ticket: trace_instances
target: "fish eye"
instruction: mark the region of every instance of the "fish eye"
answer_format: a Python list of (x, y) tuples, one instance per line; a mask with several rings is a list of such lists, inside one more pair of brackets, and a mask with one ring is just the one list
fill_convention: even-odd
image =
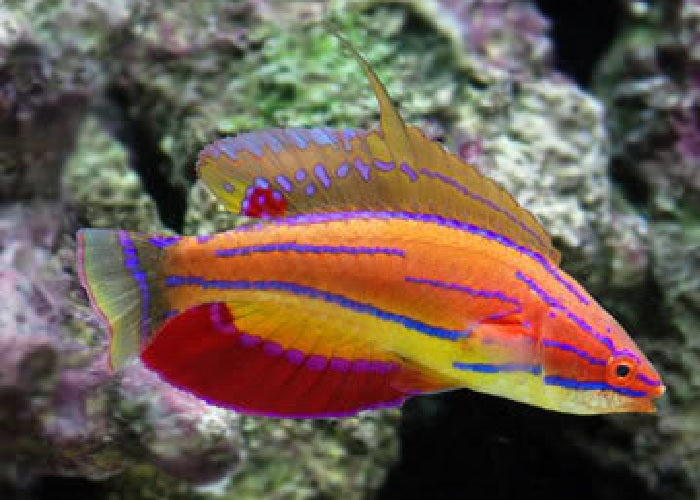
[(630, 358), (626, 356), (612, 357), (608, 363), (607, 374), (609, 381), (618, 385), (627, 385), (633, 380), (633, 376), (636, 371), (636, 363)]
[(617, 365), (615, 369), (615, 373), (618, 378), (624, 378), (628, 376), (631, 372), (631, 367), (625, 363), (621, 363)]

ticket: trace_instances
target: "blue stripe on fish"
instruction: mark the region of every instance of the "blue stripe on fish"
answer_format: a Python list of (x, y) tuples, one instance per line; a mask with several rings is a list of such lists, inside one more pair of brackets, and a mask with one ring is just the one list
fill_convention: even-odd
[(487, 290), (474, 288), (467, 285), (460, 284), (431, 279), (408, 276), (404, 278), (409, 283), (424, 284), (438, 288), (463, 292), (473, 296), (499, 300), (517, 306), (521, 306), (521, 302), (516, 298), (508, 296), (504, 292), (497, 290)]
[(360, 157), (357, 157), (354, 164), (361, 176), (365, 181), (369, 181), (371, 173), (371, 166), (363, 161)]
[(642, 373), (638, 373), (636, 377), (639, 380), (643, 383), (649, 386), (654, 387), (658, 387), (662, 385), (663, 385), (662, 381), (658, 379), (651, 378)]
[(570, 378), (566, 378), (557, 376), (544, 376), (544, 384), (557, 386), (569, 389), (580, 390), (591, 390), (612, 391), (628, 397), (647, 397), (648, 393), (645, 391), (637, 390), (625, 387), (620, 387), (614, 386), (605, 382), (593, 381), (582, 381)]
[(549, 306), (564, 313), (567, 318), (607, 347), (613, 355), (628, 355), (639, 362), (639, 356), (627, 349), (617, 349), (611, 337), (600, 332), (582, 318), (565, 306), (558, 300), (547, 292), (537, 281), (521, 272), (516, 270), (516, 277), (524, 283), (544, 301)]
[(332, 183), (324, 165), (319, 163), (314, 168), (314, 172), (316, 176), (323, 186), (327, 189), (331, 188)]
[(411, 182), (416, 182), (419, 178), (418, 174), (411, 166), (406, 163), (402, 163), (400, 167), (401, 171), (406, 174)]
[(147, 338), (151, 330), (150, 307), (150, 293), (146, 273), (141, 267), (137, 249), (131, 237), (127, 231), (121, 230), (118, 233), (124, 256), (124, 264), (138, 284), (141, 294), (141, 330), (142, 338)]
[(322, 129), (318, 128), (308, 130), (308, 134), (315, 143), (322, 146), (327, 145), (334, 145), (337, 143), (329, 132), (329, 129)]
[(336, 172), (336, 176), (340, 178), (343, 178), (347, 176), (349, 172), (350, 168), (349, 164), (344, 162), (337, 168)]
[(518, 372), (527, 373), (534, 375), (540, 375), (542, 372), (542, 367), (539, 365), (520, 363), (488, 364), (490, 363), (472, 363), (454, 362), (453, 367), (460, 370), (470, 371), (478, 373), (492, 374), (505, 373), (514, 373)]
[(538, 365), (534, 365), (527, 363), (498, 363), (494, 364), (490, 363), (463, 363), (456, 361), (451, 365), (456, 369), (479, 373), (528, 373), (532, 375), (542, 375), (542, 366)]
[(310, 253), (317, 254), (336, 254), (359, 255), (388, 255), (392, 256), (405, 257), (405, 253), (402, 249), (385, 247), (363, 247), (341, 246), (317, 245), (290, 243), (275, 243), (271, 244), (254, 245), (227, 249), (220, 249), (216, 251), (216, 256), (222, 257), (248, 256), (257, 253), (280, 252)]
[(589, 362), (590, 364), (604, 366), (607, 364), (607, 360), (601, 358), (597, 358), (593, 356), (586, 351), (571, 344), (553, 340), (545, 339), (541, 342), (544, 347), (557, 349), (575, 354)]
[(468, 337), (468, 332), (447, 329), (425, 323), (416, 319), (381, 309), (370, 304), (358, 301), (344, 296), (319, 289), (291, 282), (271, 280), (267, 281), (223, 280), (208, 280), (199, 276), (184, 276), (172, 275), (166, 277), (166, 284), (171, 287), (184, 286), (197, 286), (203, 289), (238, 290), (258, 290), (262, 291), (271, 290), (288, 292), (292, 294), (325, 301), (356, 312), (370, 315), (382, 320), (399, 324), (404, 327), (432, 337), (455, 341)]
[(149, 238), (149, 242), (153, 245), (162, 248), (166, 248), (175, 244), (182, 240), (182, 236), (175, 236), (157, 235)]
[[(379, 211), (356, 211), (352, 212), (336, 212), (317, 214), (304, 214), (276, 220), (276, 224), (288, 226), (358, 219), (402, 220), (429, 223), (470, 233), (498, 243), (502, 245), (513, 249), (534, 260), (549, 274), (570, 292), (580, 299), (585, 299), (571, 282), (563, 277), (552, 263), (540, 253), (517, 243), (511, 239), (497, 232), (469, 223), (435, 214), (407, 212)], [(261, 225), (252, 225), (238, 229), (242, 231), (259, 229), (265, 227)]]
[(279, 174), (276, 178), (277, 183), (287, 192), (290, 193), (293, 191), (293, 184), (291, 180), (287, 177), (283, 175)]

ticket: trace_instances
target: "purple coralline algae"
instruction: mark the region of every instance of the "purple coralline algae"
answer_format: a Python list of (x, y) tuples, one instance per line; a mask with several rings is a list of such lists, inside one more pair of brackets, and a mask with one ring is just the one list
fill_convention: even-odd
[(86, 304), (75, 275), (73, 251), (64, 231), (76, 227), (64, 215), (66, 207), (58, 202), (38, 202), (29, 206), (11, 205), (0, 208), (0, 251), (2, 296), (7, 298), (0, 305), (0, 398), (2, 402), (2, 443), (0, 480), (24, 484), (43, 474), (77, 476), (99, 481), (141, 464), (155, 464), (163, 470), (198, 483), (217, 480), (235, 468), (240, 461), (241, 439), (238, 416), (225, 412), (212, 410), (205, 404), (165, 384), (137, 363), (116, 375), (109, 369), (105, 334)]

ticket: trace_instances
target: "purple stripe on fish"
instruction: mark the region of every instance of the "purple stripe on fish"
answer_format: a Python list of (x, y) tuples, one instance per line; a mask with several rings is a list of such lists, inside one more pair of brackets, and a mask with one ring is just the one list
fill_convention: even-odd
[(245, 150), (258, 156), (263, 156), (264, 152), (262, 147), (255, 134), (247, 133), (249, 134), (242, 134), (238, 136), (234, 139), (240, 142), (243, 146), (238, 150)]
[(150, 311), (150, 295), (146, 272), (141, 269), (138, 255), (138, 251), (131, 237), (127, 231), (121, 230), (118, 233), (123, 252), (125, 256), (124, 262), (125, 266), (131, 273), (133, 277), (136, 281), (141, 292), (141, 322), (140, 327), (142, 339), (147, 339), (150, 333), (151, 328)]
[(317, 355), (313, 354), (315, 355), (310, 355), (307, 359), (306, 363), (306, 367), (311, 370), (315, 371), (319, 371), (323, 370), (327, 367), (328, 361), (326, 357), (321, 355)]
[(284, 146), (282, 142), (278, 138), (275, 134), (279, 132), (279, 129), (272, 129), (270, 130), (258, 132), (263, 138), (264, 144), (270, 148), (272, 152), (276, 154), (280, 153), (284, 150)]
[(535, 375), (540, 375), (542, 372), (542, 368), (540, 365), (521, 363), (506, 363), (500, 364), (478, 363), (472, 363), (454, 362), (453, 367), (460, 370), (472, 371), (472, 372), (489, 374), (508, 373), (513, 373), (520, 372)]
[[(421, 168), (420, 172), (431, 178), (437, 179), (451, 186), (467, 196), (484, 204), (495, 211), (501, 213), (538, 241), (540, 244), (545, 245), (544, 241), (534, 230), (518, 219), (511, 213), (490, 200), (476, 193), (471, 192), (468, 188), (454, 179), (441, 173), (425, 168)], [(583, 294), (573, 283), (562, 276), (551, 264), (547, 264), (548, 270), (560, 283), (580, 301), (586, 305), (590, 305), (590, 299)], [(408, 164), (402, 163), (401, 168), (409, 177), (414, 182), (418, 179), (418, 175)], [(538, 253), (543, 260), (545, 258)]]
[(299, 129), (286, 129), (287, 134), (297, 146), (301, 149), (307, 149), (309, 145), (306, 137), (303, 130)]
[(419, 178), (418, 174), (411, 166), (404, 162), (404, 163), (401, 164), (401, 171), (405, 173), (409, 178), (410, 182), (416, 182)]
[(455, 179), (442, 173), (425, 168), (421, 168), (420, 172), (431, 178), (436, 179), (452, 187), (464, 195), (487, 206), (496, 212), (501, 213), (523, 230), (532, 236), (540, 244), (545, 245), (540, 235), (509, 211), (503, 208), (491, 200), (471, 191), (464, 185)]
[(140, 261), (139, 261), (138, 257), (126, 257), (123, 262), (126, 268), (131, 269), (138, 268), (139, 264)]
[(200, 235), (196, 237), (196, 239), (197, 243), (202, 244), (209, 242), (213, 237), (213, 235)]
[(337, 357), (333, 357), (330, 361), (330, 370), (337, 371), (343, 373), (350, 371), (352, 363), (346, 359)]
[(197, 286), (203, 289), (236, 290), (284, 291), (296, 295), (321, 300), (357, 312), (373, 316), (381, 320), (398, 324), (408, 329), (433, 337), (454, 341), (468, 337), (467, 332), (448, 329), (428, 324), (414, 318), (384, 310), (367, 303), (323, 290), (291, 282), (273, 280), (259, 281), (235, 280), (209, 280), (199, 276), (184, 276), (172, 275), (166, 277), (166, 283), (168, 287), (187, 286)]
[(255, 245), (228, 249), (220, 249), (215, 252), (218, 257), (225, 257), (248, 256), (257, 253), (280, 252), (310, 253), (317, 254), (337, 254), (360, 255), (388, 255), (392, 256), (405, 257), (405, 253), (402, 249), (387, 247), (363, 247), (341, 246), (315, 245), (292, 243), (274, 243), (270, 244)]
[(363, 161), (361, 158), (357, 157), (355, 160), (355, 166), (363, 179), (366, 181), (370, 181), (371, 166)]
[(263, 350), (265, 354), (273, 357), (277, 357), (281, 355), (285, 351), (281, 344), (273, 341), (266, 341), (263, 345)]
[(262, 177), (255, 178), (254, 185), (257, 187), (262, 189), (266, 189), (270, 188), (270, 184), (268, 180), (267, 179)]
[(350, 166), (348, 163), (343, 163), (337, 168), (336, 173), (337, 177), (342, 178), (346, 177), (349, 172)]
[(180, 314), (180, 311), (176, 309), (173, 309), (166, 311), (163, 316), (163, 319), (167, 321), (168, 320)]
[(247, 152), (255, 154), (258, 156), (263, 156), (263, 145), (255, 133), (244, 133), (233, 137), (225, 138), (215, 142), (214, 145), (221, 151), (228, 155), (231, 159), (236, 160), (239, 152)]
[(639, 398), (648, 396), (647, 391), (635, 390), (630, 388), (614, 386), (605, 382), (593, 381), (582, 381), (575, 379), (567, 378), (556, 376), (545, 376), (543, 380), (546, 385), (553, 385), (569, 389), (580, 390), (598, 390), (615, 392), (630, 397), (639, 397)]
[(327, 145), (335, 145), (336, 143), (333, 137), (329, 133), (329, 129), (323, 129), (318, 128), (314, 129), (309, 129), (308, 134), (315, 143), (322, 146)]
[(314, 183), (309, 183), (306, 187), (306, 192), (307, 196), (313, 196), (316, 192), (316, 187)]
[(321, 183), (326, 189), (330, 188), (332, 183), (324, 165), (319, 163), (314, 168), (314, 172), (316, 176)]
[(430, 279), (407, 276), (405, 281), (418, 284), (424, 284), (438, 288), (468, 293), (470, 295), (477, 297), (481, 297), (489, 299), (497, 299), (503, 302), (518, 306), (521, 306), (521, 302), (516, 298), (508, 296), (504, 292), (496, 290), (489, 290), (477, 289), (466, 285)]
[(248, 152), (262, 157), (265, 153), (264, 148), (268, 147), (274, 154), (282, 153), (290, 145), (303, 149), (308, 149), (310, 141), (319, 146), (339, 146), (337, 134), (341, 134), (346, 151), (351, 149), (350, 141), (358, 134), (353, 130), (341, 131), (324, 128), (316, 128), (314, 129), (272, 129), (255, 132), (244, 133), (218, 140), (205, 148), (204, 153), (218, 158), (222, 152), (228, 155), (231, 159), (236, 160), (239, 152)]
[(304, 361), (306, 357), (303, 352), (297, 349), (290, 349), (285, 352), (285, 358), (291, 363), (295, 365), (300, 366)]
[(357, 136), (357, 132), (353, 129), (346, 129), (341, 132), (344, 144), (344, 149), (349, 152), (352, 148), (352, 146), (351, 141)]
[(287, 177), (283, 175), (279, 175), (275, 178), (279, 186), (287, 192), (290, 193), (293, 191), (293, 185), (291, 180)]
[[(317, 214), (305, 214), (276, 220), (275, 224), (289, 226), (359, 219), (404, 220), (435, 224), (440, 226), (471, 233), (513, 249), (524, 255), (537, 261), (545, 270), (549, 274), (582, 302), (586, 304), (590, 301), (576, 290), (575, 286), (561, 275), (550, 261), (540, 253), (527, 247), (518, 244), (509, 238), (494, 231), (482, 228), (473, 224), (433, 214), (407, 212), (371, 211), (358, 211), (354, 212), (336, 212)], [(269, 226), (257, 225), (246, 226), (237, 230), (248, 231), (262, 229)]]
[(213, 323), (217, 328), (218, 330), (231, 335), (239, 333), (238, 329), (237, 329), (233, 323), (224, 321), (224, 317), (223, 313), (226, 311), (227, 307), (226, 305), (219, 303), (213, 304), (210, 310), (210, 317)]
[[(516, 314), (522, 313), (522, 306), (518, 306), (514, 308), (514, 309), (493, 314), (485, 317), (478, 322), (481, 324), (497, 321), (509, 316)], [(530, 328), (530, 326), (523, 323), (522, 327), (523, 326), (526, 328)]]
[(374, 163), (376, 167), (380, 170), (384, 172), (389, 172), (396, 168), (396, 164), (393, 162), (388, 162), (380, 160), (375, 160)]
[(516, 277), (523, 282), (543, 300), (547, 305), (564, 313), (566, 317), (610, 349), (613, 355), (628, 355), (639, 362), (639, 357), (634, 353), (626, 349), (617, 350), (612, 338), (599, 332), (582, 318), (577, 315), (549, 293), (532, 278), (527, 276), (520, 271), (516, 271)]
[(182, 236), (173, 236), (159, 235), (150, 238), (149, 241), (152, 245), (162, 248), (166, 248), (175, 244), (182, 240)]
[(239, 144), (235, 140), (231, 138), (227, 138), (213, 143), (217, 148), (208, 148), (204, 151), (210, 150), (217, 151), (215, 157), (219, 158), (218, 157), (221, 151), (231, 158), (231, 159), (236, 160), (237, 158), (237, 152), (242, 149)]
[(596, 365), (603, 366), (607, 365), (607, 359), (596, 358), (586, 351), (574, 345), (554, 340), (545, 339), (541, 342), (544, 347), (556, 349), (572, 353), (586, 360), (591, 364)]
[(303, 168), (299, 168), (295, 173), (295, 179), (300, 182), (304, 181), (307, 177), (307, 173), (305, 169)]
[(663, 385), (661, 380), (649, 377), (642, 373), (637, 373), (636, 378), (645, 384), (650, 386), (653, 387), (658, 387), (662, 385)]

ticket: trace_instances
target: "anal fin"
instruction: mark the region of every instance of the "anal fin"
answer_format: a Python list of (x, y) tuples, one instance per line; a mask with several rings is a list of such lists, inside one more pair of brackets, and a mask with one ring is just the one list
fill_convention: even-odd
[(174, 385), (216, 405), (255, 415), (298, 418), (343, 417), (368, 409), (400, 406), (406, 398), (416, 394), (451, 388), (448, 384), (426, 375), (397, 358), (394, 362), (385, 359), (329, 357), (296, 349), (288, 349), (276, 342), (264, 339), (253, 332), (242, 332), (236, 326), (229, 306), (224, 303), (212, 303), (194, 307), (169, 320), (141, 355), (144, 363)]

